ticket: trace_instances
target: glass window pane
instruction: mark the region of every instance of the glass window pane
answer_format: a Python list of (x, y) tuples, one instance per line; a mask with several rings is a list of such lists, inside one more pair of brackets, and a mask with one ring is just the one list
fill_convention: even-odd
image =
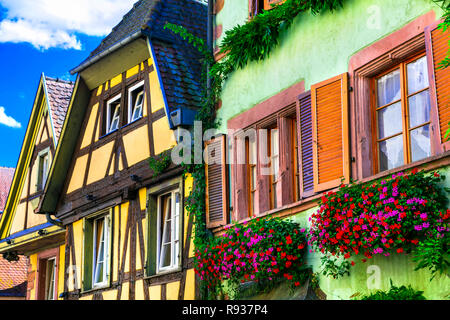
[(408, 94), (411, 94), (423, 89), (427, 88), (429, 85), (427, 65), (426, 57), (425, 56), (407, 65), (408, 89)]
[(163, 244), (172, 242), (171, 241), (171, 222), (170, 220), (166, 222), (165, 227), (163, 240)]
[(399, 68), (398, 69), (384, 76), (377, 80), (378, 103), (378, 107), (384, 106), (401, 98), (400, 72)]
[(162, 268), (171, 266), (171, 246), (169, 243), (168, 245), (164, 245), (160, 259), (161, 263), (160, 262), (160, 267)]
[(429, 92), (430, 91), (426, 90), (409, 98), (409, 116), (410, 128), (412, 128), (430, 121), (430, 103)]
[(378, 115), (378, 119), (379, 139), (381, 139), (400, 133), (402, 130), (402, 118), (401, 103), (399, 102), (392, 105), (377, 111)]
[(383, 171), (398, 167), (404, 164), (403, 143), (403, 135), (400, 135), (393, 138), (383, 141), (379, 143), (380, 172)]
[(424, 126), (411, 131), (411, 157), (412, 161), (417, 161), (429, 157), (431, 154), (430, 142), (430, 138), (429, 125)]

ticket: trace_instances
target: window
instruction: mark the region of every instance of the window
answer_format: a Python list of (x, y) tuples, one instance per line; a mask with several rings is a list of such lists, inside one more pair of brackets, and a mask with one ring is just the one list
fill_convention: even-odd
[(56, 300), (56, 288), (55, 284), (56, 268), (56, 258), (51, 258), (47, 260), (46, 259), (45, 268), (45, 300)]
[(111, 230), (111, 216), (108, 210), (108, 213), (102, 213), (85, 219), (84, 232), (85, 230), (84, 263), (83, 290), (87, 290), (106, 287), (109, 285), (110, 277)]
[(50, 163), (50, 157), (49, 150), (48, 148), (45, 150), (40, 152), (38, 156), (38, 166), (37, 187), (37, 191), (41, 191), (44, 190), (45, 184), (47, 179)]
[(120, 122), (121, 106), (121, 95), (119, 95), (107, 102), (106, 127), (106, 134), (108, 134), (114, 131), (119, 129)]
[(143, 81), (130, 88), (128, 92), (128, 123), (131, 123), (141, 118), (143, 114), (144, 96), (144, 83)]
[(273, 128), (268, 131), (268, 147), (270, 163), (269, 162), (271, 172), (270, 177), (270, 209), (274, 209), (277, 208), (278, 199), (277, 198), (277, 186), (279, 174), (279, 133), (278, 128)]
[(376, 171), (383, 171), (395, 168), (405, 164), (426, 158), (431, 155), (430, 138), (430, 103), (427, 61), (425, 55), (405, 62), (376, 77), (374, 81), (374, 89), (375, 95), (373, 99), (376, 125), (376, 140), (375, 153), (377, 154)]
[(180, 258), (180, 203), (181, 197), (178, 189), (159, 196), (158, 201), (158, 251), (157, 255), (158, 259), (157, 268), (158, 272), (168, 271), (175, 269), (179, 266)]
[(249, 187), (248, 193), (249, 197), (248, 199), (249, 207), (248, 205), (249, 213), (249, 217), (254, 216), (256, 212), (255, 203), (255, 199), (257, 184), (257, 150), (256, 139), (246, 138), (247, 170), (247, 175), (249, 183), (248, 185)]
[(107, 225), (106, 217), (102, 217), (94, 220), (93, 248), (93, 286), (101, 286), (105, 285), (107, 278), (107, 263), (106, 259), (108, 255), (108, 237), (109, 237)]

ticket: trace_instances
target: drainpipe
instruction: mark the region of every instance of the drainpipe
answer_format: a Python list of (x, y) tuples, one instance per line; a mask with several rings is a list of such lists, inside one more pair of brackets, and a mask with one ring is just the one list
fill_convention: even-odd
[(63, 226), (63, 225), (59, 220), (55, 220), (51, 218), (51, 214), (50, 213), (46, 213), (47, 222), (62, 228)]

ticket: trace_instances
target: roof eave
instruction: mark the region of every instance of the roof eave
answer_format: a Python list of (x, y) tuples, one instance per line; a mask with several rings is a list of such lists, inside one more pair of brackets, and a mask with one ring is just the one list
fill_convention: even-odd
[(81, 64), (77, 67), (71, 70), (70, 71), (70, 75), (74, 75), (81, 72), (86, 69), (93, 64), (98, 61), (128, 44), (133, 41), (142, 36), (143, 35), (142, 30), (140, 30), (123, 39), (107, 49), (92, 57)]

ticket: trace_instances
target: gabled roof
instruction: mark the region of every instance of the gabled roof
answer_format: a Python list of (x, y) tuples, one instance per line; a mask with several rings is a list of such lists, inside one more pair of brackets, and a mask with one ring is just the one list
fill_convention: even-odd
[(0, 297), (25, 297), (26, 293), (27, 285), (26, 286), (27, 278), (27, 267), (28, 259), (24, 256), (18, 256), (20, 257), (19, 261), (14, 262), (10, 262), (0, 257)]
[(38, 87), (24, 139), (16, 168), (5, 205), (4, 211), (0, 221), (0, 240), (9, 236), (12, 223), (22, 190), (26, 174), (30, 164), (37, 138), (37, 132), (44, 113), (44, 104), (48, 108), (47, 110), (51, 116), (51, 121), (53, 129), (54, 145), (57, 145), (58, 139), (66, 114), (73, 87), (73, 83), (46, 77), (42, 74)]
[(13, 178), (15, 169), (14, 168), (10, 168), (0, 167), (0, 216), (3, 211), (6, 204), (7, 199), (9, 191)]
[(188, 31), (196, 36), (206, 40), (207, 26), (207, 6), (204, 1), (194, 0), (139, 0), (122, 20), (100, 44), (78, 67), (71, 71), (73, 73), (80, 72), (99, 59), (126, 44), (128, 39), (132, 39), (145, 35), (150, 38), (157, 68), (160, 74), (167, 103), (170, 112), (179, 108), (198, 108), (203, 86), (201, 80), (202, 65), (200, 61), (201, 57), (198, 51), (180, 37), (173, 34), (170, 30), (164, 29), (165, 23), (171, 23), (185, 27)]
[(74, 82), (68, 81), (52, 78), (45, 76), (45, 85), (48, 93), (47, 98), (51, 112), (51, 118), (54, 130), (56, 141), (58, 141), (65, 118), (74, 86)]

